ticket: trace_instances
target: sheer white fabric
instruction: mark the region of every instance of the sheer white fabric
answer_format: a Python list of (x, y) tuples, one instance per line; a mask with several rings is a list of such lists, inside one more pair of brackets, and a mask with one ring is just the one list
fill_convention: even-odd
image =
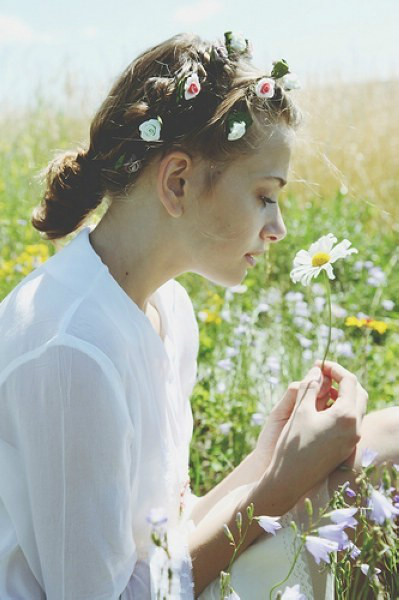
[(120, 600), (155, 598), (154, 580), (158, 558), (150, 538), (151, 528), (146, 518), (151, 508), (161, 506), (166, 510), (177, 575), (175, 586), (176, 598), (193, 599), (191, 565), (180, 517), (181, 493), (188, 479), (188, 458), (193, 422), (189, 399), (195, 382), (198, 346), (198, 328), (191, 301), (183, 287), (174, 280), (167, 281), (150, 299), (161, 315), (163, 340), (158, 336), (146, 316), (117, 283), (90, 244), (90, 226), (83, 229), (56, 254), (21, 281), (0, 305), (0, 599), (5, 600)]

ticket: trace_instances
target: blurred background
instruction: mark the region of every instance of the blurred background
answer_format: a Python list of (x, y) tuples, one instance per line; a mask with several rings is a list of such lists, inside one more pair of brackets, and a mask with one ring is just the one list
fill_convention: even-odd
[(100, 0), (41, 0), (34, 2), (27, 0), (0, 0), (0, 103), (7, 108), (32, 103), (38, 90), (58, 105), (70, 106), (74, 99), (75, 92), (84, 90), (84, 106), (95, 105), (115, 76), (140, 52), (179, 32), (192, 31), (209, 40), (223, 39), (223, 32), (229, 30), (240, 31), (253, 42), (255, 62), (267, 69), (273, 60), (283, 57), (306, 85), (368, 81), (372, 84), (399, 78), (398, 38), (399, 6), (397, 0), (287, 0), (281, 2), (266, 2), (262, 0), (247, 0), (241, 3), (224, 0), (170, 0), (166, 2), (140, 2), (136, 0), (119, 0), (115, 2)]

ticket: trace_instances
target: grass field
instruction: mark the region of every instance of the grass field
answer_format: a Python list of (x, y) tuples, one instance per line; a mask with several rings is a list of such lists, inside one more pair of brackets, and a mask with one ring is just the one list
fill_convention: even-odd
[[(335, 265), (336, 280), (332, 282), (333, 319), (333, 339), (329, 355), (357, 374), (369, 394), (369, 410), (397, 404), (398, 390), (398, 233), (399, 141), (397, 111), (399, 96), (398, 81), (305, 90), (294, 94), (304, 113), (304, 123), (298, 133), (289, 186), (281, 195), (281, 206), (288, 233), (282, 242), (272, 247), (248, 273), (241, 286), (227, 290), (190, 273), (178, 278), (192, 297), (200, 329), (198, 380), (191, 398), (195, 423), (191, 454), (192, 490), (201, 495), (215, 484), (253, 448), (262, 420), (290, 382), (302, 378), (315, 358), (322, 358), (326, 341), (327, 317), (324, 290), (319, 282), (308, 288), (291, 282), (289, 276), (295, 253), (330, 231), (339, 239), (348, 238), (359, 253)], [(64, 114), (53, 110), (39, 97), (34, 109), (22, 114), (0, 116), (0, 299), (4, 297), (23, 277), (55, 251), (54, 244), (44, 241), (29, 222), (32, 209), (41, 197), (42, 188), (35, 176), (49, 161), (55, 149), (69, 149), (87, 140), (90, 115)], [(344, 325), (348, 316), (369, 317), (386, 324), (380, 330)], [(104, 212), (101, 206), (89, 220), (97, 221)]]

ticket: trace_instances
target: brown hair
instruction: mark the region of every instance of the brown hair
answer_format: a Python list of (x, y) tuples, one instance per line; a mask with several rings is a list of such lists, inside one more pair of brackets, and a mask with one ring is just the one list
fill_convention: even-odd
[[(162, 157), (174, 149), (184, 150), (191, 156), (196, 155), (221, 167), (245, 154), (251, 153), (256, 146), (257, 134), (267, 125), (281, 121), (294, 128), (299, 120), (299, 112), (280, 85), (276, 84), (274, 97), (266, 100), (250, 92), (252, 83), (266, 75), (252, 64), (249, 55), (227, 53), (224, 46), (205, 42), (198, 35), (181, 33), (142, 53), (122, 72), (92, 120), (90, 128), (90, 143), (88, 149), (80, 148), (57, 155), (42, 172), (47, 183), (43, 201), (32, 211), (31, 224), (49, 239), (62, 238), (77, 229), (106, 196), (112, 201), (126, 194), (154, 157)], [(232, 110), (246, 111), (252, 117), (253, 124), (242, 138), (232, 141), (227, 140), (227, 119)], [(177, 102), (176, 83), (195, 71), (201, 81), (201, 91), (193, 100)], [(160, 116), (162, 120), (161, 140), (145, 142), (138, 134), (138, 127), (143, 121)], [(140, 161), (141, 167), (136, 172), (120, 168), (124, 160), (131, 157)]]

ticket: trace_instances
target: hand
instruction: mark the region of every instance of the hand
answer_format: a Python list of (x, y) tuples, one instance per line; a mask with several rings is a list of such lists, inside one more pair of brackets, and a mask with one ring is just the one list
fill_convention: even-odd
[[(288, 387), (284, 395), (279, 402), (275, 405), (267, 419), (263, 428), (259, 435), (254, 452), (254, 456), (265, 470), (269, 464), (279, 437), (284, 427), (291, 415), (297, 400), (298, 391), (301, 383), (300, 381), (293, 381)], [(336, 399), (337, 391), (332, 385), (331, 377), (328, 375), (324, 375), (321, 387), (316, 398), (316, 411), (325, 410), (327, 403), (331, 398)]]
[[(326, 394), (321, 388), (323, 377), (319, 366), (313, 367), (298, 387), (294, 408), (279, 435), (270, 464), (260, 485), (266, 491), (272, 489), (276, 499), (274, 504), (285, 511), (292, 507), (298, 499), (316, 484), (326, 477), (339, 465), (351, 456), (360, 438), (360, 430), (361, 422), (366, 410), (367, 393), (358, 382), (355, 375), (337, 363), (326, 360), (323, 375), (338, 384), (338, 389), (330, 387)], [(336, 400), (331, 407), (327, 407), (327, 398)]]
[[(367, 406), (368, 394), (357, 380), (357, 395), (359, 399), (356, 405), (357, 411), (357, 429), (360, 435), (361, 424), (367, 410)], [(347, 373), (351, 373), (337, 363), (332, 361), (325, 361), (323, 371), (324, 377), (328, 377), (332, 382), (331, 377), (337, 382), (340, 380), (340, 374), (343, 374), (343, 368)], [(334, 403), (337, 398), (339, 393), (337, 389), (333, 387), (331, 387), (328, 394), (324, 398), (327, 407), (330, 400), (331, 399)], [(353, 465), (356, 454), (356, 446), (355, 446), (352, 453), (345, 463), (349, 466)], [(315, 365), (321, 368), (322, 364), (322, 360), (316, 360)]]

